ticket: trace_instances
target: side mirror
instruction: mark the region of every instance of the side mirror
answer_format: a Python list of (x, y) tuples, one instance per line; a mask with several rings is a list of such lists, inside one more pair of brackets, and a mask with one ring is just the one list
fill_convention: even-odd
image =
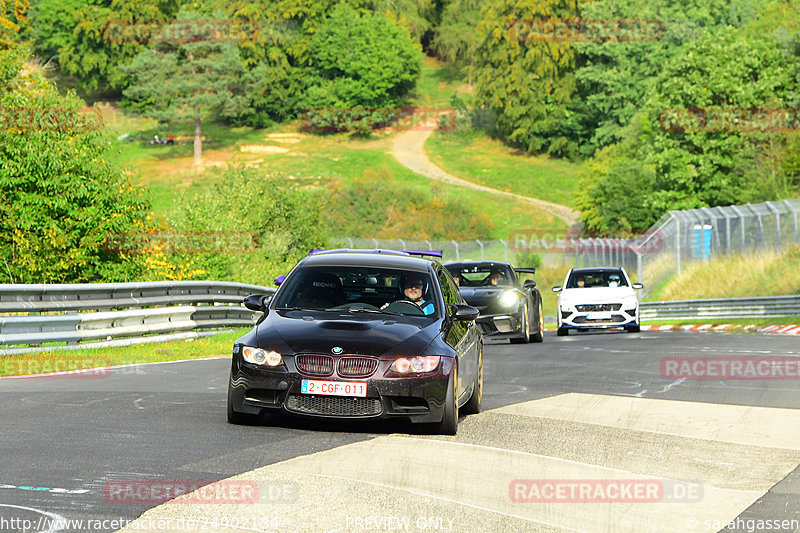
[(563, 289), (562, 288), (561, 286), (554, 286), (553, 288), (552, 286), (552, 291), (555, 292), (559, 292)]
[(523, 284), (523, 288), (526, 289), (532, 289), (536, 287), (536, 282), (533, 280), (527, 279)]
[(632, 286), (633, 289), (642, 289), (644, 284), (636, 282), (638, 283), (633, 283)]
[(276, 286), (280, 286), (282, 284), (286, 277), (286, 275), (279, 275), (274, 279), (274, 283)]
[(474, 307), (467, 305), (460, 304), (455, 306), (455, 309), (450, 316), (451, 319), (458, 321), (473, 321), (477, 319), (480, 313), (480, 311)]
[(245, 297), (243, 302), (246, 308), (255, 311), (259, 311), (267, 313), (267, 303), (269, 300), (269, 296), (261, 294), (253, 294)]

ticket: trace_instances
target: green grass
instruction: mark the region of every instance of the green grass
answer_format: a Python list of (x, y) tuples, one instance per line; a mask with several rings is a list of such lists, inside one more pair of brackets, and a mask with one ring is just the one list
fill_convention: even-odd
[(574, 207), (574, 193), (581, 168), (579, 164), (542, 156), (533, 156), (507, 146), (483, 133), (466, 134), (457, 132), (442, 132), (436, 131), (426, 142), (425, 148), (429, 157), (433, 162), (453, 175), (472, 182), (522, 195)]
[(716, 257), (706, 262), (683, 263), (681, 276), (673, 273), (657, 276), (660, 280), (649, 294), (648, 301), (746, 297), (755, 295), (766, 296), (775, 296), (800, 294), (800, 244), (796, 244), (779, 254), (774, 252), (751, 255), (737, 255)]
[(160, 362), (226, 356), (231, 353), (234, 341), (249, 330), (246, 328), (191, 340), (174, 341), (107, 348), (92, 348), (11, 355), (0, 358), (0, 376), (22, 375), (74, 370), (138, 363)]
[(450, 107), (450, 100), (454, 93), (459, 93), (460, 98), (469, 100), (469, 88), (463, 83), (461, 74), (455, 68), (428, 57), (423, 61), (420, 78), (410, 100), (411, 105), (422, 107), (432, 107), (445, 109)]
[(642, 324), (661, 325), (693, 325), (712, 324), (713, 326), (724, 325), (734, 325), (733, 331), (740, 330), (745, 326), (751, 325), (760, 326), (766, 326), (775, 325), (779, 326), (800, 325), (800, 316), (789, 316), (790, 317), (733, 319), (703, 318), (672, 320), (662, 319), (642, 320)]

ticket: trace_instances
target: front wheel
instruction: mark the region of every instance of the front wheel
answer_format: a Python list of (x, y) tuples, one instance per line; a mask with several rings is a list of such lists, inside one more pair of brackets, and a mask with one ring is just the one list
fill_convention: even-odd
[(441, 422), (433, 425), (433, 429), (437, 434), (450, 435), (456, 435), (457, 431), (459, 414), (457, 388), (458, 372), (456, 363), (454, 362), (453, 370), (448, 385), (448, 389), (445, 400), (445, 406)]
[(521, 337), (511, 338), (510, 341), (513, 344), (519, 344), (528, 343), (530, 340), (530, 328), (527, 303), (522, 314), (522, 333)]
[(626, 326), (625, 328), (628, 333), (636, 333), (640, 332), (640, 327), (638, 324), (634, 326)]
[(538, 305), (537, 326), (537, 330), (530, 338), (531, 342), (539, 343), (543, 342), (544, 336), (544, 328), (543, 321), (542, 304), (540, 299)]
[(559, 327), (556, 332), (557, 336), (561, 337), (562, 336), (568, 336), (569, 332), (569, 331), (567, 328)]

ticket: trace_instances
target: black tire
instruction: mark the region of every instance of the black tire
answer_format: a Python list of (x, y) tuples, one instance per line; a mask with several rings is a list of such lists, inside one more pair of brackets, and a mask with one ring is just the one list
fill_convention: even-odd
[(567, 328), (559, 327), (556, 332), (557, 336), (561, 337), (562, 336), (568, 336), (569, 332), (569, 331)]
[(523, 326), (522, 337), (512, 338), (509, 341), (513, 344), (522, 344), (530, 342), (530, 327), (527, 302), (523, 313)]
[(258, 423), (261, 418), (257, 415), (248, 414), (235, 411), (233, 406), (231, 392), (230, 388), (228, 389), (227, 408), (227, 417), (228, 423), (238, 425), (254, 425)]
[(456, 362), (454, 361), (453, 371), (448, 384), (448, 389), (445, 400), (444, 410), (441, 422), (432, 425), (435, 433), (445, 435), (456, 435), (457, 431), (459, 414), (457, 392), (457, 386), (458, 372)]
[(531, 335), (530, 340), (535, 343), (539, 343), (543, 342), (544, 336), (543, 313), (541, 299), (538, 303), (537, 324), (537, 331)]
[(625, 328), (628, 333), (636, 333), (640, 332), (640, 327), (638, 324), (634, 326), (626, 326)]
[(481, 407), (483, 388), (483, 348), (482, 344), (479, 348), (478, 359), (478, 365), (476, 378), (473, 389), (472, 395), (470, 399), (461, 410), (466, 414), (476, 414), (480, 413)]

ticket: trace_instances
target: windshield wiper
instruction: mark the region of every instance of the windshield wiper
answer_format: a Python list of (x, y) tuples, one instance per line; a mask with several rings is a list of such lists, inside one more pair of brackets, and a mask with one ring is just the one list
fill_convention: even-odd
[[(346, 311), (350, 313), (362, 312), (365, 313), (384, 314), (396, 316), (407, 316), (400, 313), (394, 312), (390, 312), (377, 309), (361, 308), (351, 308)], [(333, 311), (341, 311), (344, 309), (327, 309)]]

